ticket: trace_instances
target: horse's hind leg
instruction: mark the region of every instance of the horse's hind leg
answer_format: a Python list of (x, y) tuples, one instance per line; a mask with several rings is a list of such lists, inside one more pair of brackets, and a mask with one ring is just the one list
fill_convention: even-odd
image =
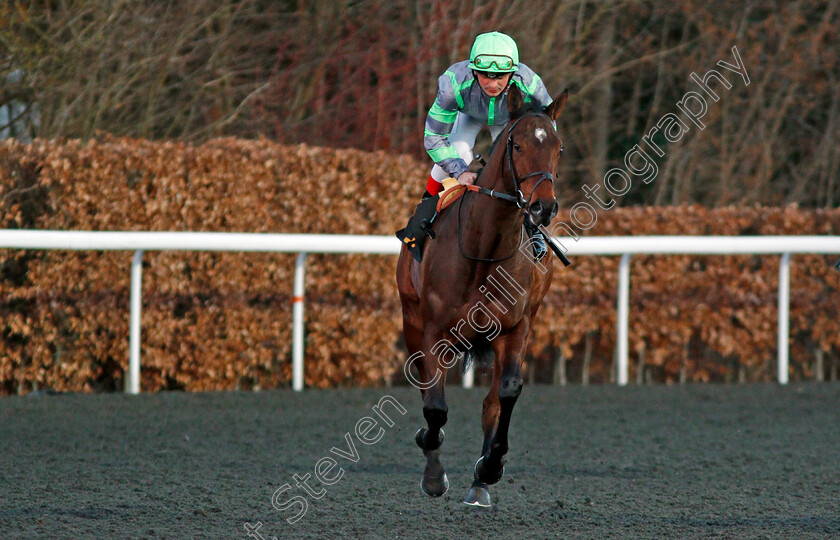
[[(491, 441), (496, 430), (496, 424), (499, 417), (500, 407), (497, 382), (499, 378), (498, 367), (494, 366), (493, 376), (489, 391), (483, 402), (482, 427), (485, 434), (484, 441), (482, 447), (481, 456), (488, 454), (490, 450)], [(476, 506), (487, 507), (491, 506), (491, 499), (489, 491), (489, 484), (481, 480), (476, 477), (467, 495), (464, 500), (465, 504)]]
[[(493, 377), (490, 383), (490, 390), (485, 398), (482, 406), (481, 425), (484, 432), (484, 442), (481, 447), (481, 456), (476, 464), (476, 469), (483, 458), (490, 454), (490, 447), (494, 437), (501, 410), (501, 404), (499, 400), (499, 381), (501, 377), (501, 367), (498, 362), (493, 367)], [(490, 506), (490, 484), (495, 484), (501, 477), (501, 472), (498, 479), (489, 479), (485, 476), (480, 477), (476, 474), (469, 491), (463, 502), (472, 506)]]
[(481, 458), (476, 462), (474, 473), (475, 480), (464, 502), (471, 505), (482, 506), (490, 506), (491, 502), (488, 485), (496, 484), (502, 477), (504, 472), (504, 456), (508, 450), (508, 433), (512, 411), (521, 392), (523, 381), (520, 375), (520, 359), (524, 349), (528, 325), (521, 323), (510, 335), (492, 343), (496, 357), (490, 391), (484, 401), (483, 406), (482, 424), (485, 434)]
[(512, 411), (521, 392), (523, 382), (519, 372), (518, 364), (514, 369), (503, 373), (498, 385), (499, 389), (498, 396), (499, 409), (497, 425), (489, 447), (489, 451), (485, 451), (482, 456), (477, 462), (475, 468), (475, 478), (489, 484), (494, 484), (500, 480), (504, 472), (504, 457), (508, 450), (508, 433)]

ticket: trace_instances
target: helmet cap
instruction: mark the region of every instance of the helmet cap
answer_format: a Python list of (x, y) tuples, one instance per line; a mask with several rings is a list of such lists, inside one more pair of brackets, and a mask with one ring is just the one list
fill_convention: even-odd
[(518, 48), (514, 40), (508, 35), (498, 32), (491, 32), (478, 35), (475, 40), (471, 50), (469, 68), (480, 71), (499, 73), (505, 73), (514, 72), (518, 68), (519, 60)]

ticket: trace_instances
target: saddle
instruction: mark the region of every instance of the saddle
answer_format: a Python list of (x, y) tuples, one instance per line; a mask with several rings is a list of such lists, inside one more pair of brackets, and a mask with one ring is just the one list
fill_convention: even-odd
[(443, 181), (444, 191), (436, 195), (426, 198), (417, 205), (414, 215), (410, 218), (406, 227), (396, 232), (396, 237), (407, 246), (409, 251), (417, 262), (421, 261), (424, 245), (427, 238), (434, 238), (433, 224), (441, 212), (460, 198), (467, 191), (467, 186), (461, 185), (454, 179), (450, 178)]

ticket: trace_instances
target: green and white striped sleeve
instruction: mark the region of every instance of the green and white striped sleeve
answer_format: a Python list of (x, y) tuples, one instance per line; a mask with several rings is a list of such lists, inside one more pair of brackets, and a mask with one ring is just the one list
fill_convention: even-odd
[(434, 162), (456, 179), (461, 173), (468, 171), (468, 165), (459, 156), (458, 152), (450, 143), (448, 137), (451, 132), (459, 110), (463, 105), (459, 86), (453, 72), (447, 70), (438, 80), (438, 91), (436, 99), (429, 112), (425, 121), (424, 138), (424, 145), (427, 152)]

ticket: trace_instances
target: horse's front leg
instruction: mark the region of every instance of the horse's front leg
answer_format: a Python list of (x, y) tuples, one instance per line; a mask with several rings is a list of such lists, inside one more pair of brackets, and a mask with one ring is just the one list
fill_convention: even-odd
[(528, 321), (524, 320), (509, 334), (498, 338), (491, 343), (495, 354), (493, 374), (490, 390), (483, 403), (482, 425), (485, 435), (481, 455), (475, 465), (474, 474), (475, 479), (464, 502), (471, 505), (482, 506), (491, 506), (489, 485), (495, 484), (502, 478), (504, 471), (504, 457), (508, 450), (508, 432), (513, 409), (522, 390), (523, 380), (520, 374), (521, 361), (525, 348), (529, 326)]
[[(442, 428), (447, 422), (448, 407), (446, 403), (444, 391), (447, 370), (442, 366), (434, 354), (426, 354), (420, 363), (421, 385), (421, 393), (423, 397), (423, 411), (428, 427), (419, 429), (415, 435), (415, 441), (422, 450), (427, 461), (421, 485), (422, 491), (432, 497), (439, 497), (445, 494), (449, 488), (449, 481), (440, 460), (440, 448), (443, 442), (445, 434)], [(429, 351), (431, 347), (427, 335), (424, 339), (425, 350)]]

